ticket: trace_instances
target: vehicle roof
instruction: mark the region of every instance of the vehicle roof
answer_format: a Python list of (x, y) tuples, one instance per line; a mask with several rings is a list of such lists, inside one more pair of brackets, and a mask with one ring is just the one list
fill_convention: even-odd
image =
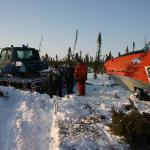
[(10, 50), (14, 49), (27, 50), (37, 50), (35, 48), (25, 47), (4, 47), (6, 48), (2, 48), (2, 50), (9, 49)]
[(126, 53), (119, 56), (117, 57), (128, 56), (126, 55), (136, 54), (143, 53), (149, 50), (142, 49), (140, 50), (138, 50), (131, 52)]

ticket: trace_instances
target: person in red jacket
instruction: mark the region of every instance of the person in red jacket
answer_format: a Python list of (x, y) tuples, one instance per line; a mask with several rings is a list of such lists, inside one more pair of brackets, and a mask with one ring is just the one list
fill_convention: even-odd
[(75, 71), (74, 75), (75, 79), (77, 82), (77, 84), (78, 96), (82, 96), (85, 95), (85, 86), (87, 78), (87, 66), (84, 64), (83, 64), (81, 60), (78, 60), (77, 65), (75, 67)]

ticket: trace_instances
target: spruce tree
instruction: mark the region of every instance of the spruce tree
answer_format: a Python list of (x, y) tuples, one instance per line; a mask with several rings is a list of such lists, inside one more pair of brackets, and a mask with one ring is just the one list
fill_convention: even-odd
[(70, 62), (71, 60), (71, 54), (72, 56), (71, 52), (71, 48), (69, 46), (67, 57), (67, 62)]
[(98, 62), (100, 62), (101, 56), (101, 43), (102, 45), (101, 33), (99, 32), (97, 41), (98, 45), (98, 53), (97, 51)]
[(96, 61), (95, 59), (95, 65), (97, 69), (97, 73), (101, 72), (102, 74), (102, 70), (101, 59), (101, 47), (102, 43), (101, 32), (99, 32), (97, 41), (98, 47), (98, 49), (96, 53), (96, 59), (95, 57)]

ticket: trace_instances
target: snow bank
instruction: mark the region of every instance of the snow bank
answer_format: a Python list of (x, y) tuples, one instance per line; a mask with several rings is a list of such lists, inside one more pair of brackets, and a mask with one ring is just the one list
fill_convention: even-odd
[(122, 88), (109, 79), (107, 75), (98, 75), (98, 79), (93, 79), (93, 74), (89, 74), (88, 77), (85, 96), (76, 96), (76, 94), (71, 95), (60, 98), (56, 96), (51, 100), (48, 95), (17, 90), (11, 87), (0, 87), (0, 91), (1, 90), (9, 96), (0, 97), (0, 149), (5, 150), (27, 150), (31, 149), (36, 150), (66, 150), (71, 149), (82, 150), (86, 149), (87, 150), (104, 150), (108, 149), (123, 150), (128, 148), (128, 145), (121, 139), (123, 138), (110, 134), (108, 124), (111, 123), (112, 114), (111, 111), (113, 106), (116, 109), (125, 111), (125, 105), (129, 104), (128, 97), (130, 96), (136, 106), (140, 112), (145, 112), (150, 113), (150, 102), (146, 102), (138, 101), (130, 92), (126, 91)]
[(0, 136), (1, 140), (0, 149), (7, 150), (27, 150), (31, 149), (40, 150), (45, 150), (49, 149), (49, 144), (51, 140), (50, 137), (50, 129), (52, 125), (53, 109), (53, 99), (50, 99), (48, 95), (44, 94), (34, 93), (23, 91), (16, 90), (12, 88), (8, 88), (0, 87), (8, 93), (10, 93), (9, 94), (6, 100), (6, 98), (1, 98), (1, 101), (0, 110), (3, 106), (5, 110), (8, 110), (6, 114), (6, 112), (1, 113), (0, 118), (1, 121), (3, 117), (4, 118), (3, 127), (1, 124), (1, 128), (0, 132), (2, 136)]

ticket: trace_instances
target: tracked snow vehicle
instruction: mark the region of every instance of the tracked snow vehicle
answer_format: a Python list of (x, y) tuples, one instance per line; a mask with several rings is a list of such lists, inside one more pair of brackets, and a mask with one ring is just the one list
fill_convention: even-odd
[(44, 92), (48, 90), (49, 78), (48, 73), (42, 73), (42, 70), (48, 69), (48, 63), (44, 61), (40, 60), (39, 51), (33, 48), (29, 48), (29, 47), (23, 45), (22, 47), (12, 47), (14, 46), (4, 48), (1, 50), (0, 57), (0, 85), (7, 86), (9, 86), (10, 85), (15, 87), (16, 88), (41, 92)]

